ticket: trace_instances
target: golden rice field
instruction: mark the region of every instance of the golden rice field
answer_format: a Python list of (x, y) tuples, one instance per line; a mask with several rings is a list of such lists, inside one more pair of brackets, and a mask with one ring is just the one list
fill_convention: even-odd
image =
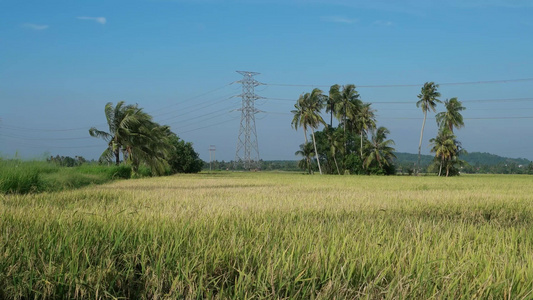
[(122, 181), (76, 190), (28, 195), (0, 195), (0, 299), (357, 299), (533, 299), (533, 176), (464, 176), (452, 178), (410, 177), (331, 176), (261, 173), (218, 173), (187, 175)]

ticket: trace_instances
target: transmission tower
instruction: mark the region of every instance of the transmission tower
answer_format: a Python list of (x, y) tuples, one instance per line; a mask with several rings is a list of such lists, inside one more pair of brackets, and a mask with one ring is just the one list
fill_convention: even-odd
[(242, 75), (243, 75), (243, 79), (237, 82), (242, 84), (242, 94), (238, 96), (242, 98), (242, 108), (238, 109), (241, 113), (241, 117), (240, 128), (237, 142), (234, 169), (237, 169), (237, 166), (242, 164), (245, 170), (256, 169), (260, 168), (259, 161), (259, 152), (256, 129), (255, 122), (255, 113), (261, 112), (255, 108), (255, 100), (263, 98), (255, 94), (254, 89), (257, 86), (262, 84), (254, 79), (253, 76), (260, 74), (256, 72), (236, 71)]
[(216, 146), (214, 145), (210, 145), (209, 149), (210, 155), (210, 172), (212, 169), (212, 162), (215, 161), (216, 161), (216, 156), (215, 158), (216, 152)]

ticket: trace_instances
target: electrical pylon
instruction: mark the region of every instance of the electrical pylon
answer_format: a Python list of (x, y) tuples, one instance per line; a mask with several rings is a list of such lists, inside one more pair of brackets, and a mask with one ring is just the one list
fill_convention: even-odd
[(254, 88), (257, 86), (262, 84), (252, 77), (261, 73), (242, 71), (236, 71), (242, 75), (243, 75), (243, 79), (236, 82), (242, 84), (242, 94), (237, 97), (242, 97), (242, 108), (238, 109), (241, 113), (240, 129), (237, 141), (234, 169), (237, 169), (238, 166), (242, 164), (245, 170), (257, 169), (260, 167), (259, 160), (260, 160), (257, 136), (255, 122), (255, 113), (261, 112), (255, 108), (255, 100), (263, 98), (255, 94)]

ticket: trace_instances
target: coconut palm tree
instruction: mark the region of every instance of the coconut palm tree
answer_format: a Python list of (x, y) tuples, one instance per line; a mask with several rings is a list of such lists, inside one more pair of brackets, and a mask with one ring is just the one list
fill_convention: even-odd
[(300, 150), (296, 151), (295, 154), (303, 157), (303, 159), (298, 163), (298, 167), (303, 168), (303, 169), (307, 168), (309, 174), (312, 174), (311, 165), (311, 159), (315, 154), (314, 152), (312, 143), (306, 143), (300, 145)]
[(361, 159), (363, 159), (363, 134), (368, 134), (368, 131), (376, 126), (375, 111), (371, 107), (371, 103), (364, 103), (361, 107), (357, 115), (356, 121), (358, 124), (358, 128), (360, 132), (360, 151)]
[[(355, 118), (357, 114), (362, 103), (359, 98), (360, 96), (356, 90), (356, 88), (354, 84), (343, 85), (340, 95), (339, 99), (337, 103), (336, 112), (336, 117), (343, 126), (344, 138), (344, 153), (347, 154), (347, 140), (346, 136), (347, 126), (353, 127)], [(343, 168), (346, 169), (346, 162), (343, 162)]]
[(434, 138), (430, 139), (430, 144), (432, 147), (430, 151), (435, 154), (440, 161), (439, 171), (438, 176), (441, 176), (443, 164), (449, 160), (454, 156), (458, 149), (456, 143), (455, 136), (448, 128), (444, 127), (439, 130), (438, 135)]
[(424, 114), (424, 117), (421, 132), (418, 153), (418, 158), (417, 163), (416, 172), (418, 175), (418, 169), (420, 164), (421, 148), (423, 136), (424, 129), (428, 110), (435, 112), (435, 108), (437, 103), (442, 103), (438, 98), (440, 94), (437, 90), (439, 86), (433, 82), (426, 82), (422, 88), (421, 87), (421, 92), (418, 96), (419, 100), (416, 104), (416, 106), (421, 108)]
[(329, 126), (332, 127), (332, 121), (334, 113), (335, 115), (337, 114), (336, 110), (338, 107), (338, 103), (340, 100), (340, 86), (337, 84), (330, 86), (329, 94), (327, 99), (326, 108), (326, 113), (330, 113), (330, 122)]
[(314, 131), (316, 129), (322, 124), (326, 125), (319, 112), (324, 108), (325, 97), (320, 89), (316, 88), (310, 93), (306, 93), (300, 96), (295, 106), (296, 109), (291, 112), (294, 114), (292, 125), (295, 129), (303, 126), (307, 144), (307, 137), (306, 133), (308, 127), (311, 129), (316, 158), (320, 174), (322, 174), (320, 163), (316, 146)]
[(125, 149), (131, 134), (131, 130), (133, 127), (137, 127), (147, 119), (146, 114), (135, 105), (125, 105), (125, 101), (119, 101), (115, 107), (111, 101), (105, 105), (105, 114), (109, 129), (109, 132), (101, 131), (93, 127), (89, 129), (89, 134), (94, 137), (98, 137), (103, 139), (108, 143), (108, 147), (104, 151), (100, 157), (100, 161), (111, 161), (114, 157), (116, 165), (120, 165), (120, 152)]
[(132, 166), (135, 173), (141, 164), (144, 164), (152, 169), (152, 173), (160, 175), (164, 173), (168, 164), (167, 159), (171, 156), (171, 152), (175, 150), (171, 140), (172, 136), (176, 136), (171, 131), (169, 126), (163, 126), (151, 121), (142, 122), (142, 125), (135, 129), (130, 137), (128, 145), (126, 148), (127, 154), (127, 160)]
[(446, 110), (445, 112), (441, 112), (436, 115), (436, 121), (440, 128), (445, 126), (453, 133), (454, 127), (458, 129), (464, 127), (463, 117), (460, 112), (466, 109), (458, 99), (455, 97), (448, 100), (447, 99), (444, 103)]
[(341, 174), (338, 165), (336, 158), (337, 151), (340, 149), (343, 143), (342, 137), (340, 136), (338, 131), (331, 129), (333, 128), (328, 128), (327, 133), (327, 135), (330, 147), (330, 152), (333, 158), (335, 165), (337, 171), (339, 175)]
[(102, 138), (108, 142), (108, 146), (101, 156), (99, 161), (112, 161), (114, 157), (116, 165), (120, 164), (120, 153), (122, 152), (124, 162), (132, 165), (133, 171), (136, 172), (140, 164), (144, 164), (151, 168), (154, 174), (162, 174), (165, 170), (167, 163), (167, 158), (173, 149), (170, 140), (171, 132), (169, 126), (162, 126), (152, 121), (152, 117), (136, 105), (125, 105), (124, 101), (119, 101), (115, 107), (112, 103), (107, 103), (105, 107), (105, 113), (109, 128), (109, 132), (101, 131), (93, 127), (89, 130), (89, 134), (94, 137), (98, 137)]
[(306, 145), (308, 143), (307, 132), (307, 128), (306, 126), (302, 126), (302, 118), (304, 115), (304, 106), (302, 106), (303, 102), (303, 95), (301, 95), (299, 99), (297, 101), (294, 106), (295, 109), (290, 112), (295, 116), (293, 116), (293, 120), (291, 121), (291, 125), (296, 131), (299, 127), (303, 127), (305, 142)]
[(465, 161), (460, 159), (459, 156), (461, 155), (468, 154), (466, 150), (462, 148), (461, 143), (456, 140), (455, 139), (455, 144), (457, 148), (450, 158), (446, 163), (446, 177), (448, 177), (452, 168), (455, 168), (455, 165), (463, 166), (467, 163)]
[(367, 155), (365, 159), (364, 158), (364, 163), (367, 168), (376, 160), (380, 168), (384, 165), (389, 166), (392, 162), (392, 160), (396, 157), (394, 154), (395, 149), (391, 146), (395, 144), (393, 140), (387, 140), (387, 136), (390, 132), (386, 127), (380, 127), (376, 129), (372, 129), (372, 137), (369, 143), (367, 143), (366, 151)]

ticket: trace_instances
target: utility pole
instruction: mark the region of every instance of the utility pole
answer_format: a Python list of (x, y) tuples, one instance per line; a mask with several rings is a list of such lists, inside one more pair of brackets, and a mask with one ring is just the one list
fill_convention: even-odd
[(214, 145), (210, 145), (209, 151), (210, 153), (210, 172), (212, 169), (212, 162), (216, 160), (215, 153), (216, 155), (216, 146)]
[(245, 170), (255, 169), (259, 169), (259, 152), (256, 129), (255, 122), (255, 113), (261, 112), (255, 108), (255, 100), (263, 98), (255, 94), (254, 88), (257, 86), (262, 84), (252, 77), (261, 73), (242, 71), (236, 71), (243, 76), (243, 79), (237, 82), (242, 84), (242, 94), (238, 96), (242, 98), (242, 108), (238, 109), (241, 113), (240, 129), (237, 141), (234, 169), (237, 169), (238, 165), (242, 164)]

